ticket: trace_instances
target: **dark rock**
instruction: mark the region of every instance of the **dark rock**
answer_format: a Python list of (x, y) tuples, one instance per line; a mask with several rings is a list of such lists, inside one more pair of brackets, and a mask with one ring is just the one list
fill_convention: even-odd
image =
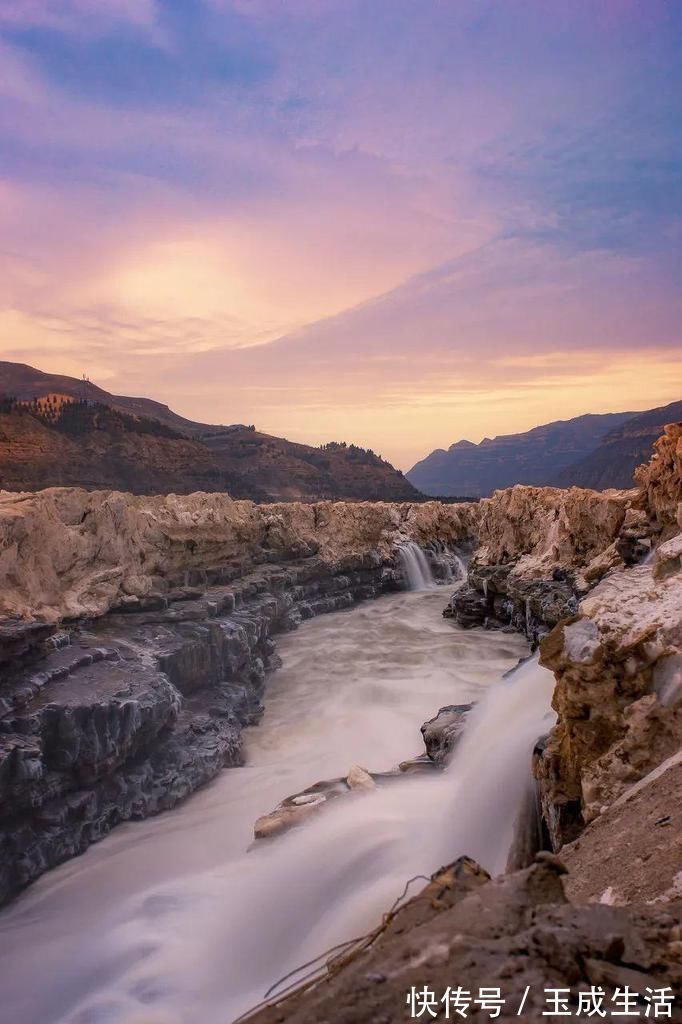
[(39, 652), (45, 640), (56, 633), (57, 629), (55, 625), (39, 621), (30, 621), (14, 619), (1, 619), (0, 624), (0, 664), (4, 663)]
[(555, 568), (551, 579), (523, 579), (512, 574), (512, 565), (478, 565), (473, 562), (469, 569), (467, 585), (455, 592), (443, 614), (454, 619), (465, 628), (510, 626), (523, 633), (534, 644), (560, 621), (576, 612), (579, 598), (578, 584), (569, 570)]
[(424, 723), (421, 727), (421, 731), (428, 757), (435, 763), (442, 766), (447, 762), (464, 729), (467, 715), (472, 708), (473, 704), (461, 704), (442, 707), (434, 718)]

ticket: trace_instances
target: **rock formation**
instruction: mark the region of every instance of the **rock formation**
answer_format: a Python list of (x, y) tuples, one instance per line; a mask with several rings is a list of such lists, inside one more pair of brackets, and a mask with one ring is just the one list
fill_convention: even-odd
[[(625, 564), (619, 544), (624, 529), (630, 534), (632, 529), (628, 511), (638, 498), (638, 491), (611, 491), (602, 493), (575, 488), (565, 491), (554, 488), (538, 488), (519, 485), (480, 501), (479, 546), (469, 565), (468, 586), (456, 592), (446, 614), (454, 616), (465, 627), (498, 621), (522, 630), (533, 640), (577, 609), (580, 598), (594, 581), (612, 567)], [(643, 521), (636, 536), (647, 537), (651, 528)]]
[(92, 492), (72, 488), (50, 489), (33, 494), (0, 493), (0, 575), (5, 583), (0, 594), (0, 615), (22, 619), (30, 617), (48, 620), (100, 615), (120, 604), (132, 609), (138, 602), (163, 597), (185, 573), (191, 584), (235, 578), (255, 564), (317, 557), (323, 571), (378, 567), (391, 556), (399, 540), (456, 544), (475, 533), (478, 512), (476, 505), (338, 503), (259, 505), (220, 494), (141, 497), (115, 492)]
[(56, 488), (33, 495), (0, 494), (0, 570), (4, 584), (0, 597), (0, 667), (4, 673), (0, 693), (0, 902), (58, 862), (85, 849), (119, 822), (149, 815), (170, 807), (226, 766), (241, 763), (241, 728), (259, 718), (266, 672), (277, 665), (272, 636), (314, 615), (339, 609), (400, 585), (400, 569), (394, 557), (397, 544), (409, 540), (443, 546), (470, 538), (476, 524), (475, 506), (361, 504), (259, 505), (208, 494), (143, 498), (116, 493)]
[[(408, 539), (435, 551), (477, 543), (466, 586), (458, 591), (449, 610), (461, 623), (520, 628), (541, 645), (541, 661), (555, 672), (557, 725), (538, 745), (534, 761), (546, 829), (554, 849), (565, 851), (571, 898), (603, 902), (575, 907), (564, 900), (558, 865), (549, 855), (521, 873), (479, 886), (481, 872), (465, 872), (395, 920), (377, 944), (302, 1002), (266, 1012), (260, 1020), (323, 1020), (333, 1002), (335, 1021), (395, 1018), (412, 984), (489, 986), (493, 975), (508, 989), (514, 1020), (524, 986), (565, 988), (679, 985), (679, 824), (671, 808), (671, 788), (679, 784), (682, 702), (682, 424), (669, 427), (632, 491), (599, 492), (517, 486), (474, 505), (333, 503), (256, 505), (217, 494), (153, 497), (68, 489), (0, 496), (0, 658), (4, 663), (0, 713), (0, 898), (6, 898), (50, 866), (85, 848), (119, 822), (168, 808), (226, 765), (240, 763), (240, 728), (258, 718), (266, 672), (277, 664), (273, 636), (312, 615), (346, 606), (399, 585), (395, 547)], [(454, 708), (424, 725), (430, 756), (441, 761), (459, 731), (462, 708)], [(317, 805), (314, 786), (292, 808), (297, 821)], [(364, 771), (337, 781), (339, 792), (370, 784)], [(609, 851), (626, 849), (631, 878), (621, 882), (622, 862)], [(645, 863), (653, 844), (660, 855), (657, 881)], [(622, 907), (631, 897), (658, 901), (642, 910)]]
[(652, 555), (639, 565), (618, 564), (615, 556), (629, 549), (627, 544), (607, 549), (606, 556), (592, 562), (609, 569), (606, 575), (582, 601), (574, 616), (558, 624), (541, 645), (541, 662), (554, 671), (557, 680), (554, 701), (559, 720), (536, 758), (536, 774), (541, 783), (544, 813), (556, 850), (573, 838), (668, 759), (675, 756), (682, 745), (682, 532), (682, 424), (670, 425), (657, 444), (653, 460), (638, 471), (639, 487), (625, 517), (623, 533), (646, 533), (657, 543)]

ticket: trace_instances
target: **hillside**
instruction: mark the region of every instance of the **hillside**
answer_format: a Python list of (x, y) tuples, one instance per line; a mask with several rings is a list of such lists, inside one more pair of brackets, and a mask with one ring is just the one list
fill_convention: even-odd
[(633, 475), (636, 468), (650, 459), (653, 446), (667, 424), (682, 419), (682, 401), (634, 416), (607, 434), (598, 447), (592, 454), (567, 468), (557, 475), (556, 482), (560, 487), (575, 485), (600, 490), (610, 487), (632, 487)]
[(682, 401), (646, 412), (586, 415), (565, 421), (559, 421), (537, 427), (524, 433), (487, 438), (478, 445), (466, 440), (455, 443), (448, 450), (438, 449), (414, 466), (405, 476), (425, 494), (466, 494), (476, 497), (488, 496), (495, 491), (518, 483), (542, 486), (582, 486), (597, 489), (632, 487), (634, 469), (650, 458), (652, 446), (667, 424), (682, 417)]
[(590, 415), (543, 425), (524, 433), (487, 438), (477, 444), (464, 440), (451, 445), (448, 450), (438, 449), (417, 464), (406, 474), (411, 483), (427, 494), (487, 496), (495, 490), (517, 484), (548, 485), (555, 481), (557, 473), (592, 454), (606, 435), (629, 419), (633, 413)]
[(8, 490), (33, 490), (53, 486), (81, 485), (90, 489), (120, 489), (136, 494), (189, 493), (196, 491), (227, 491), (231, 496), (259, 501), (339, 499), (356, 500), (419, 500), (423, 498), (395, 467), (371, 452), (353, 445), (331, 444), (322, 448), (293, 443), (243, 425), (215, 426), (187, 420), (151, 399), (112, 395), (89, 382), (44, 373), (22, 364), (0, 362), (0, 395), (8, 396), (0, 407), (0, 488)]

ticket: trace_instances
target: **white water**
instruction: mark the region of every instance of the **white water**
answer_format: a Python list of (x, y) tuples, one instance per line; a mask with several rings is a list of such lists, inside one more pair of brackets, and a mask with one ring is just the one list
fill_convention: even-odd
[(420, 547), (414, 541), (406, 541), (398, 547), (398, 556), (410, 591), (430, 589), (435, 585), (433, 575), (427, 557)]
[[(520, 638), (499, 633), (465, 632), (441, 617), (442, 590), (395, 596), (314, 621), (280, 643), (285, 667), (272, 678), (264, 722), (249, 734), (249, 767), (227, 771), (211, 786), (171, 814), (120, 829), (81, 857), (43, 877), (24, 897), (0, 915), (0, 990), (7, 1021), (23, 1024), (225, 1024), (260, 999), (271, 982), (337, 942), (370, 929), (410, 879), (468, 852), (492, 871), (502, 870), (527, 777), (532, 744), (547, 726), (552, 677), (532, 660), (507, 679), (489, 686), (528, 649)], [(479, 700), (447, 775), (412, 778), (367, 795), (345, 798), (308, 826), (246, 853), (253, 820), (286, 796), (316, 780), (344, 773), (354, 761), (379, 771), (420, 750), (418, 725), (442, 704)]]

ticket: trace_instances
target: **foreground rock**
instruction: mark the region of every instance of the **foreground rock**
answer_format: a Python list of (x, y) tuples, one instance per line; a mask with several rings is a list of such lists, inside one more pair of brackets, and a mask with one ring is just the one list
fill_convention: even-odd
[[(373, 942), (344, 953), (329, 962), (327, 975), (317, 986), (248, 1016), (249, 1024), (360, 1024), (417, 1019), (449, 1019), (464, 1017), (487, 1021), (499, 1007), (498, 1021), (537, 1022), (553, 1007), (550, 989), (562, 989), (569, 1015), (576, 1015), (580, 998), (587, 999), (592, 988), (603, 990), (603, 1012), (607, 1015), (618, 1006), (613, 1002), (616, 989), (628, 988), (641, 996), (634, 1006), (644, 1017), (650, 990), (664, 990), (669, 1002), (682, 986), (682, 934), (679, 923), (682, 903), (628, 908), (602, 905), (573, 906), (564, 894), (561, 863), (549, 855), (540, 853), (538, 862), (525, 870), (492, 881), (467, 857), (438, 873), (428, 887), (396, 914), (389, 915), (387, 926), (378, 930)], [(498, 988), (502, 1005), (485, 1010), (476, 1000)], [(447, 1015), (441, 998), (461, 988), (459, 1011), (451, 1002)], [(432, 1002), (430, 1013), (419, 1000), (419, 992)], [(679, 1003), (672, 1010), (671, 1019), (681, 1020)], [(412, 993), (417, 1000), (414, 1014), (408, 1001)]]
[(473, 704), (443, 706), (434, 718), (424, 723), (420, 729), (427, 753), (401, 762), (397, 770), (377, 773), (368, 771), (357, 765), (352, 766), (346, 777), (320, 781), (300, 792), (281, 801), (273, 811), (260, 817), (254, 824), (254, 839), (268, 839), (305, 823), (311, 817), (328, 808), (331, 802), (340, 796), (373, 792), (378, 786), (398, 781), (407, 775), (443, 769), (447, 764), (454, 749), (465, 728), (466, 717)]
[(569, 869), (567, 891), (573, 900), (581, 902), (600, 902), (613, 905), (645, 902), (660, 904), (682, 900), (682, 814), (680, 808), (680, 795), (682, 791), (682, 752), (677, 752), (627, 791), (585, 828), (576, 840), (562, 848), (561, 855)]
[(450, 758), (458, 741), (464, 730), (467, 716), (473, 706), (472, 704), (448, 705), (440, 709), (435, 717), (422, 725), (421, 731), (428, 757), (439, 766), (444, 767)]

